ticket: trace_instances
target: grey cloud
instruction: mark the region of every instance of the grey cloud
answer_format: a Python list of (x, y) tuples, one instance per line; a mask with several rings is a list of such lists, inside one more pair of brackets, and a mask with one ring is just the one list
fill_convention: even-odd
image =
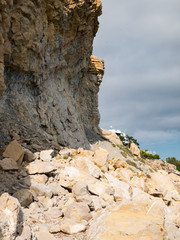
[(104, 10), (104, 14), (100, 19), (100, 29), (94, 42), (94, 54), (99, 57), (105, 59), (105, 74), (101, 88), (100, 87), (99, 101), (101, 117), (101, 126), (108, 129), (110, 125), (125, 131), (145, 141), (164, 141), (168, 139), (180, 139), (180, 66), (180, 14), (180, 2), (177, 0), (116, 0), (111, 1), (107, 0), (103, 0)]

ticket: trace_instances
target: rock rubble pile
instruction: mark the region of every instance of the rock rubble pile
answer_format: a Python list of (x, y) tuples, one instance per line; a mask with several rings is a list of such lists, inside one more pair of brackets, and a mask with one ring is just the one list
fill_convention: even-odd
[[(0, 161), (1, 172), (0, 176), (1, 180), (0, 187), (0, 239), (7, 240), (53, 240), (57, 239), (68, 240), (104, 240), (109, 239), (114, 240), (121, 239), (152, 239), (156, 240), (165, 239), (180, 239), (180, 218), (179, 214), (180, 206), (180, 175), (171, 164), (166, 164), (166, 170), (158, 170), (148, 165), (150, 161), (143, 160), (139, 158), (123, 146), (119, 145), (115, 146), (109, 142), (100, 142), (92, 146), (92, 150), (61, 148), (59, 151), (51, 149), (33, 153), (29, 150), (25, 149), (14, 139), (6, 148)], [(111, 157), (113, 151), (117, 156)], [(161, 160), (156, 160), (160, 164)]]

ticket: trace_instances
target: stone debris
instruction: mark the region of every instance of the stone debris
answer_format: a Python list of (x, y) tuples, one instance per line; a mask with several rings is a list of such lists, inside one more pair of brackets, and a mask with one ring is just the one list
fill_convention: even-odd
[(141, 157), (140, 150), (136, 144), (132, 143), (131, 142), (130, 149), (130, 150), (135, 156), (140, 157)]
[[(17, 166), (16, 170), (11, 168), (6, 169), (1, 166), (1, 177), (6, 176), (6, 181), (0, 183), (3, 192), (3, 184), (6, 182), (4, 189), (8, 190), (7, 185), (10, 178), (15, 182), (9, 188), (9, 194), (4, 192), (0, 198), (0, 239), (7, 240), (39, 240), (50, 239), (83, 240), (128, 239), (158, 239), (179, 239), (180, 231), (180, 220), (179, 216), (180, 206), (180, 176), (171, 170), (166, 171), (161, 169), (156, 172), (151, 172), (145, 162), (141, 171), (138, 166), (143, 163), (135, 158), (133, 154), (125, 159), (116, 158), (110, 158), (111, 152), (111, 148), (103, 149), (101, 146), (94, 150), (72, 149), (65, 148), (54, 154), (52, 150), (48, 150), (34, 153), (30, 152), (30, 159), (28, 160), (24, 157), (23, 161), (19, 167), (15, 161), (11, 159)], [(132, 171), (128, 161), (137, 162), (137, 168)], [(11, 158), (0, 160), (1, 164)], [(122, 150), (119, 148), (120, 155)]]
[(27, 189), (22, 189), (18, 191), (13, 194), (13, 197), (17, 198), (19, 202), (22, 207), (26, 207), (30, 205), (33, 201), (33, 196), (31, 192)]
[(7, 171), (5, 170), (18, 170), (19, 166), (18, 168), (17, 161), (16, 163), (13, 159), (9, 158), (4, 158), (4, 159), (0, 161), (0, 166), (3, 170)]
[(14, 240), (18, 234), (18, 230), (20, 230), (21, 214), (21, 208), (20, 204), (17, 199), (11, 196), (7, 193), (5, 193), (1, 195), (0, 200), (0, 233), (1, 239), (6, 240)]
[(19, 143), (15, 140), (11, 142), (10, 141), (9, 145), (8, 145), (3, 153), (3, 156), (6, 157), (13, 159), (15, 162), (19, 163), (19, 166), (22, 162), (22, 160), (24, 156), (24, 150)]
[(41, 151), (40, 154), (40, 159), (43, 161), (49, 161), (50, 162), (52, 158), (52, 155), (51, 155), (53, 152), (53, 150), (43, 150), (45, 151)]
[(38, 160), (37, 160), (33, 162), (28, 165), (27, 168), (29, 174), (35, 174), (50, 173), (56, 170), (56, 167), (50, 163), (44, 162), (42, 162)]
[(23, 161), (29, 162), (33, 162), (31, 161), (35, 160), (36, 157), (30, 150), (26, 149), (24, 151), (24, 157)]

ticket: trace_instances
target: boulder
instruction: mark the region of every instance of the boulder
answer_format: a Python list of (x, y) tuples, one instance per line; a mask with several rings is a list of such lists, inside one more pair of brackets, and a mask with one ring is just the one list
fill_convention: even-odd
[(104, 240), (109, 239), (113, 240), (124, 239), (130, 240), (149, 239), (158, 240), (162, 239), (166, 239), (166, 231), (164, 228), (164, 205), (162, 201), (156, 200), (158, 201), (140, 202), (133, 202), (122, 204), (119, 209), (113, 209), (108, 213), (102, 214), (90, 223), (90, 227), (87, 232), (87, 240)]
[(89, 182), (88, 184), (88, 188), (91, 193), (96, 195), (98, 196), (102, 196), (106, 194), (110, 195), (114, 195), (114, 191), (113, 187), (112, 187), (109, 185), (105, 183), (98, 181), (94, 181), (96, 182)]
[(40, 152), (40, 159), (43, 161), (51, 161), (52, 159), (52, 154), (54, 150), (50, 149), (51, 150), (44, 150)]
[(110, 163), (115, 169), (120, 168), (126, 168), (127, 170), (128, 167), (127, 162), (122, 160), (118, 158), (114, 158), (113, 160), (109, 160)]
[(37, 161), (33, 161), (35, 162), (32, 162), (26, 167), (28, 171), (29, 174), (35, 174), (50, 173), (56, 170), (56, 167), (53, 165), (49, 163), (45, 162)]
[(92, 201), (91, 208), (92, 210), (97, 211), (102, 209), (102, 200), (99, 198), (101, 197), (95, 196), (92, 195), (91, 197)]
[(67, 190), (60, 186), (58, 182), (53, 182), (47, 185), (51, 190), (54, 196), (60, 196), (65, 195), (69, 192)]
[(69, 205), (64, 213), (64, 217), (66, 218), (73, 219), (73, 220), (81, 222), (83, 220), (89, 221), (92, 218), (89, 207), (88, 206), (86, 203), (73, 203)]
[(12, 140), (14, 141), (10, 142), (3, 153), (3, 156), (6, 157), (10, 158), (17, 162), (20, 165), (22, 161), (24, 154), (24, 150), (19, 143), (15, 140)]
[(99, 147), (95, 152), (94, 157), (93, 155), (92, 161), (102, 170), (104, 171), (102, 172), (106, 172), (108, 168), (108, 156), (109, 156), (108, 152), (104, 149)]
[(78, 220), (78, 222), (73, 219), (65, 218), (61, 221), (61, 231), (67, 234), (75, 234), (86, 230), (87, 222), (84, 220), (79, 222)]
[(37, 196), (43, 196), (51, 198), (53, 194), (51, 188), (42, 183), (38, 183), (33, 181), (30, 187), (30, 190)]
[(88, 188), (88, 184), (84, 182), (78, 181), (80, 182), (78, 182), (73, 186), (72, 191), (75, 196), (83, 196), (89, 194)]
[(75, 162), (75, 166), (79, 169), (85, 172), (86, 172), (96, 178), (99, 178), (101, 175), (102, 174), (100, 168), (99, 168), (92, 162), (86, 157), (79, 157), (77, 158), (76, 158)]
[(12, 197), (7, 193), (5, 193), (1, 195), (0, 200), (0, 233), (1, 239), (6, 240), (13, 240), (16, 238), (18, 231), (21, 220), (22, 222), (21, 215), (21, 208), (19, 203), (17, 199), (13, 197)]
[(147, 182), (147, 184), (146, 185), (149, 193), (153, 195), (153, 193), (155, 194), (157, 192), (161, 192), (162, 196), (165, 196), (167, 193), (167, 191), (173, 191), (177, 189), (169, 177), (167, 173), (167, 172), (160, 170), (162, 171), (155, 172), (151, 174), (151, 178), (149, 179), (148, 177)]
[(4, 159), (0, 161), (0, 165), (1, 169), (6, 171), (11, 170), (18, 170), (19, 167), (18, 166), (17, 161), (16, 163), (13, 159), (9, 158), (4, 158)]
[(22, 189), (18, 191), (13, 194), (13, 197), (17, 198), (22, 207), (26, 207), (30, 205), (31, 204), (33, 200), (33, 196), (31, 192), (27, 189)]
[(48, 177), (44, 174), (38, 174), (34, 175), (31, 175), (30, 178), (31, 181), (37, 181), (35, 182), (46, 184), (48, 180)]
[(108, 173), (106, 173), (105, 176), (111, 187), (113, 187), (115, 191), (114, 196), (116, 201), (119, 201), (131, 199), (131, 188), (129, 184), (125, 182), (119, 180), (115, 177), (112, 175)]
[(100, 129), (101, 133), (102, 136), (106, 139), (112, 143), (116, 145), (119, 144), (117, 145), (122, 145), (122, 143), (119, 137), (114, 133), (108, 130), (102, 129)]
[(30, 150), (26, 149), (24, 151), (24, 157), (23, 161), (29, 162), (33, 162), (31, 161), (35, 160), (36, 157), (35, 154), (33, 154)]
[(130, 151), (136, 156), (141, 157), (140, 150), (136, 144), (132, 143), (131, 143), (130, 147)]
[(57, 219), (63, 216), (63, 214), (61, 210), (61, 208), (57, 207), (51, 207), (53, 208), (49, 208), (48, 211), (44, 212), (44, 213), (46, 217), (47, 218), (51, 220), (51, 221), (55, 219)]

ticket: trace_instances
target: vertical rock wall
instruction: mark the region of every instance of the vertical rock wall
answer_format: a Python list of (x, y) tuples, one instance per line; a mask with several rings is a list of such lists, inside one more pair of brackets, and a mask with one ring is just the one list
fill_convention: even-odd
[(91, 56), (93, 40), (98, 29), (98, 17), (101, 13), (101, 0), (54, 0), (2, 0), (0, 3), (0, 111), (0, 143), (1, 147), (9, 142), (12, 138), (19, 139), (28, 144), (33, 143), (47, 145), (58, 144), (75, 147), (81, 146), (88, 147), (90, 141), (95, 141), (98, 137), (98, 125), (99, 121), (98, 102), (97, 93), (98, 95), (99, 87), (104, 71), (104, 65), (103, 60)]

